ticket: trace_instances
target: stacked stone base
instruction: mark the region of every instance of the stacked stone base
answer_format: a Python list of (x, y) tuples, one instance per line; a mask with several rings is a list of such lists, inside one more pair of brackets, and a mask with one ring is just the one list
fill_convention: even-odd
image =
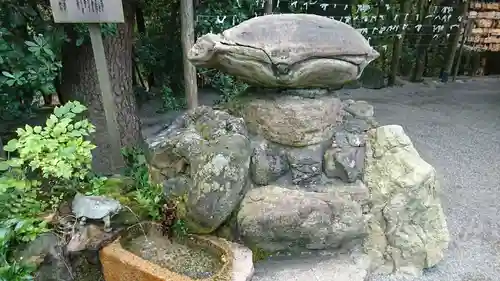
[(149, 141), (152, 179), (164, 185), (166, 196), (179, 202), (179, 214), (187, 223), (191, 231), (198, 233), (220, 233), (222, 228), (233, 229), (233, 239), (242, 241), (256, 252), (271, 253), (282, 251), (354, 249), (360, 248), (370, 261), (370, 271), (419, 275), (423, 268), (431, 267), (441, 260), (450, 239), (438, 196), (439, 189), (434, 169), (420, 157), (401, 127), (394, 125), (381, 127), (373, 120), (374, 108), (366, 102), (350, 100), (343, 102), (324, 91), (307, 92), (301, 91), (289, 92), (285, 94), (261, 95), (243, 100), (231, 111), (235, 115), (205, 107), (200, 107), (181, 116), (168, 129)]

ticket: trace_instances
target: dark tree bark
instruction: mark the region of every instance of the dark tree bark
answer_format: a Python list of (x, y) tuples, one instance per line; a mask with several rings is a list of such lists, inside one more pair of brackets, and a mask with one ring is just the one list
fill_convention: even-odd
[(0, 159), (6, 159), (6, 154), (3, 148), (3, 142), (1, 136), (0, 137)]
[(136, 14), (136, 19), (138, 32), (142, 35), (145, 35), (146, 33), (145, 21), (143, 11), (140, 7), (137, 7), (135, 12)]
[(273, 0), (266, 0), (264, 10), (266, 15), (267, 14), (272, 14), (273, 12)]
[(411, 82), (419, 82), (423, 80), (423, 76), (426, 66), (425, 61), (425, 57), (429, 49), (431, 42), (433, 38), (433, 26), (432, 28), (433, 21), (433, 17), (427, 17), (430, 13), (433, 6), (436, 0), (433, 0), (425, 4), (425, 1), (422, 2), (423, 7), (421, 14), (422, 33), (418, 41), (417, 45), (415, 65), (415, 68), (411, 78)]
[[(455, 56), (459, 45), (459, 41), (461, 32), (465, 26), (464, 26), (463, 22), (459, 22), (458, 19), (460, 16), (465, 17), (467, 12), (468, 1), (460, 1), (456, 6), (452, 15), (453, 23), (459, 25), (454, 28), (452, 32), (450, 32), (450, 36), (448, 42), (447, 50), (445, 54), (445, 65), (442, 71), (442, 82), (448, 82), (448, 77), (452, 70), (453, 64), (455, 60)], [(446, 29), (448, 31), (448, 25)]]
[[(61, 90), (65, 100), (78, 99), (88, 106), (88, 113), (90, 121), (96, 126), (96, 133), (92, 136), (92, 140), (97, 147), (93, 154), (94, 171), (106, 174), (111, 171), (111, 165), (109, 157), (110, 151), (109, 137), (101, 97), (92, 48), (87, 39), (83, 45), (76, 47), (74, 39), (63, 47), (63, 66)], [(105, 36), (104, 41), (109, 72), (117, 110), (117, 119), (120, 131), (121, 143), (123, 147), (134, 146), (142, 141), (140, 121), (138, 116), (137, 107), (132, 85), (132, 59), (134, 8), (131, 3), (124, 3), (125, 24), (117, 24), (117, 34), (113, 36)], [(75, 32), (68, 26), (69, 38), (75, 38)]]
[[(388, 79), (388, 85), (392, 87), (395, 83), (397, 75), (399, 71), (400, 60), (402, 53), (403, 43), (405, 39), (405, 34), (406, 34), (405, 30), (400, 31), (401, 37), (396, 37), (393, 44), (393, 51), (390, 69), (390, 73)], [(402, 27), (407, 23), (407, 19), (404, 15), (410, 11), (412, 2), (411, 0), (401, 0), (400, 5), (401, 16), (399, 18), (399, 26)]]

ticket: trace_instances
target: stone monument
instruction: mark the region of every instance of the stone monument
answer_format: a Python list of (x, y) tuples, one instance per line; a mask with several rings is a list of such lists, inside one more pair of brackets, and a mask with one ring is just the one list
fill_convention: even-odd
[(282, 251), (358, 249), (369, 262), (364, 264), (367, 273), (398, 273), (417, 276), (426, 268), (434, 266), (442, 259), (449, 242), (449, 235), (440, 201), (435, 169), (421, 158), (401, 126), (395, 125), (379, 126), (374, 119), (374, 107), (364, 101), (340, 100), (328, 89), (358, 78), (369, 63), (379, 55), (356, 30), (346, 24), (320, 16), (303, 14), (283, 14), (256, 17), (218, 34), (207, 34), (199, 38), (188, 56), (195, 66), (211, 67), (236, 76), (254, 86), (230, 113), (202, 106), (188, 112), (177, 119), (166, 129), (148, 141), (150, 155), (149, 160), (152, 179), (164, 185), (165, 195), (180, 202), (179, 214), (194, 232), (208, 234), (230, 228), (233, 239), (239, 239), (256, 252), (273, 253)]

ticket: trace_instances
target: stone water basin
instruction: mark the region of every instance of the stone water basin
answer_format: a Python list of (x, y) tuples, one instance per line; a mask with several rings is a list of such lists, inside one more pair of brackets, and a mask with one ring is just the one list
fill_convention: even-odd
[(158, 225), (153, 223), (142, 224), (142, 228), (138, 225), (128, 230), (118, 239), (100, 251), (100, 258), (104, 277), (106, 281), (191, 281), (195, 280), (208, 281), (230, 281), (232, 276), (232, 253), (227, 241), (215, 237), (191, 235), (181, 238), (174, 238), (170, 241), (162, 235)]

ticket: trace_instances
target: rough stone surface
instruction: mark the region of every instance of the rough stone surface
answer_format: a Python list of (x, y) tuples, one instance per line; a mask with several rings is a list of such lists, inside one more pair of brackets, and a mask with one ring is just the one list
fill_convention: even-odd
[(396, 272), (409, 275), (417, 276), (422, 274), (422, 269), (432, 267), (442, 260), (450, 239), (444, 214), (438, 196), (440, 192), (434, 168), (422, 159), (401, 126), (395, 125), (387, 125), (370, 131), (367, 146), (366, 162), (364, 180), (370, 191), (373, 217), (370, 221), (369, 226), (370, 232), (364, 243), (365, 249), (374, 261), (373, 267), (378, 271), (387, 273)]
[(275, 181), (289, 170), (289, 165), (287, 161), (286, 153), (279, 147), (273, 145), (267, 141), (263, 140), (257, 143), (253, 151), (250, 164), (250, 170), (251, 178), (256, 185), (268, 185)]
[(74, 273), (71, 267), (71, 262), (65, 254), (64, 251), (64, 241), (60, 240), (54, 233), (47, 233), (39, 236), (33, 241), (28, 244), (18, 255), (19, 260), (34, 264), (38, 266), (38, 268), (34, 276), (36, 281), (74, 281)]
[(369, 197), (366, 187), (362, 186), (363, 190), (357, 190), (350, 186), (332, 186), (328, 192), (309, 192), (274, 186), (265, 186), (249, 191), (242, 202), (237, 217), (237, 223), (244, 241), (261, 249), (271, 252), (283, 250), (339, 248), (344, 243), (365, 236), (367, 232), (366, 225), (367, 218), (363, 213), (363, 206)]
[[(376, 273), (393, 273), (415, 276), (422, 274), (423, 269), (436, 265), (442, 258), (449, 239), (445, 220), (438, 197), (439, 190), (433, 167), (422, 160), (400, 126), (388, 126), (380, 127), (374, 118), (374, 107), (367, 102), (350, 100), (341, 102), (335, 97), (324, 95), (306, 97), (299, 95), (285, 96), (281, 93), (273, 96), (258, 95), (252, 99), (246, 99), (240, 110), (250, 130), (247, 138), (249, 144), (248, 179), (252, 181), (253, 189), (242, 189), (240, 194), (244, 197), (231, 220), (224, 219), (224, 226), (235, 230), (232, 237), (242, 239), (246, 245), (259, 251), (270, 252), (334, 249), (350, 249), (361, 245), (372, 262), (369, 269)], [(167, 193), (182, 194), (193, 186), (193, 176), (189, 173), (172, 173), (167, 178), (165, 171), (167, 166), (155, 165), (153, 170), (163, 181)], [(186, 166), (185, 171), (191, 169), (193, 161), (185, 159)], [(176, 136), (187, 126), (175, 128)], [(336, 113), (328, 112), (325, 108), (334, 108)], [(309, 112), (324, 113), (315, 116)], [(170, 148), (169, 153), (181, 145)], [(314, 141), (299, 143), (305, 139)], [(335, 120), (327, 124), (324, 120)], [(316, 119), (315, 123), (306, 124)]]
[(364, 163), (365, 151), (364, 147), (346, 147), (342, 148), (331, 148), (327, 150), (324, 154), (323, 162), (325, 174), (329, 177), (335, 178), (339, 178), (347, 182), (353, 182), (362, 176), (363, 169)]
[(305, 98), (297, 96), (270, 96), (265, 98), (261, 97), (249, 100), (242, 107), (242, 115), (250, 129), (270, 141), (280, 144), (296, 147), (301, 147), (320, 143), (331, 138), (333, 134), (333, 129), (341, 119), (340, 115), (341, 111), (341, 103), (339, 99), (329, 96), (313, 99)]
[(343, 109), (347, 112), (355, 117), (360, 118), (366, 118), (373, 117), (374, 115), (374, 107), (365, 101), (358, 101), (348, 100), (344, 102), (344, 106)]
[[(425, 271), (422, 277), (409, 279), (415, 281), (465, 281), (478, 280), (491, 281), (500, 280), (498, 249), (500, 222), (498, 210), (498, 203), (500, 180), (500, 166), (491, 164), (497, 163), (500, 152), (500, 145), (495, 145), (500, 138), (500, 117), (498, 110), (500, 103), (498, 92), (500, 80), (496, 75), (485, 77), (456, 77), (465, 83), (447, 83), (438, 88), (417, 83), (411, 83), (398, 79), (402, 87), (392, 87), (379, 90), (360, 89), (338, 91), (342, 99), (366, 100), (376, 108), (377, 121), (381, 124), (401, 124), (422, 157), (434, 167), (442, 185), (442, 202), (452, 240), (444, 260), (434, 267)], [(329, 273), (319, 268), (313, 272), (309, 269), (314, 266), (301, 259), (295, 263), (284, 263), (282, 268), (283, 280), (274, 270), (275, 265), (267, 266), (265, 262), (256, 264), (257, 277), (268, 275), (274, 277), (265, 280), (279, 281), (292, 280), (285, 272), (294, 270), (304, 280), (313, 280)], [(395, 276), (373, 275), (367, 280), (374, 281), (399, 281), (406, 280)], [(200, 96), (200, 103), (210, 104), (212, 97), (219, 97), (205, 90)], [(151, 125), (143, 129), (145, 136), (158, 129)], [(165, 115), (152, 117), (164, 125)], [(153, 112), (147, 107), (143, 112)], [(264, 267), (271, 272), (266, 274)]]
[(292, 182), (295, 185), (303, 186), (307, 186), (320, 183), (321, 182), (322, 166), (322, 156), (324, 152), (324, 145), (320, 144), (316, 144), (302, 148), (290, 148), (286, 151), (289, 164), (290, 165)]
[(287, 95), (304, 97), (305, 98), (316, 98), (332, 94), (329, 90), (325, 89), (287, 89), (282, 91), (281, 90), (280, 94)]
[(230, 246), (233, 253), (233, 274), (232, 281), (251, 281), (254, 274), (254, 269), (252, 251), (248, 248), (240, 244), (236, 243), (230, 243)]
[(272, 258), (264, 264), (257, 264), (256, 274), (253, 281), (279, 281), (277, 280), (298, 281), (310, 280), (319, 281), (364, 281), (368, 278), (370, 269), (370, 260), (365, 254), (358, 252), (340, 252), (335, 254), (327, 253), (323, 254), (298, 256), (299, 257), (286, 257)]
[(373, 106), (364, 101), (358, 101), (348, 100), (343, 103), (343, 121), (342, 125), (338, 126), (334, 135), (332, 146), (326, 150), (323, 156), (323, 170), (326, 176), (332, 178), (339, 178), (346, 182), (354, 182), (362, 177), (364, 166), (366, 135), (367, 130), (376, 126), (373, 119), (374, 111)]
[(69, 242), (67, 243), (66, 248), (67, 252), (71, 253), (78, 252), (86, 250), (91, 251), (97, 253), (101, 248), (110, 243), (114, 241), (119, 235), (121, 229), (117, 229), (111, 232), (106, 232), (97, 226), (92, 224), (88, 224), (84, 226), (77, 227), (77, 231), (74, 232)]
[(186, 113), (175, 120), (172, 125), (148, 141), (150, 153), (150, 160), (152, 179), (156, 182), (164, 184), (166, 197), (174, 196), (182, 201), (179, 205), (179, 215), (187, 222), (189, 229), (197, 233), (211, 233), (224, 222), (238, 205), (249, 185), (249, 172), (251, 148), (245, 125), (243, 120), (232, 116), (225, 112), (202, 106)]
[(189, 60), (196, 66), (217, 68), (231, 75), (237, 76), (248, 83), (268, 87), (301, 88), (326, 88), (339, 85), (358, 78), (369, 63), (378, 57), (379, 53), (372, 48), (364, 37), (352, 27), (339, 21), (316, 15), (306, 14), (276, 14), (256, 17), (245, 21), (236, 26), (224, 31), (220, 34), (207, 34), (200, 37), (187, 55)]

